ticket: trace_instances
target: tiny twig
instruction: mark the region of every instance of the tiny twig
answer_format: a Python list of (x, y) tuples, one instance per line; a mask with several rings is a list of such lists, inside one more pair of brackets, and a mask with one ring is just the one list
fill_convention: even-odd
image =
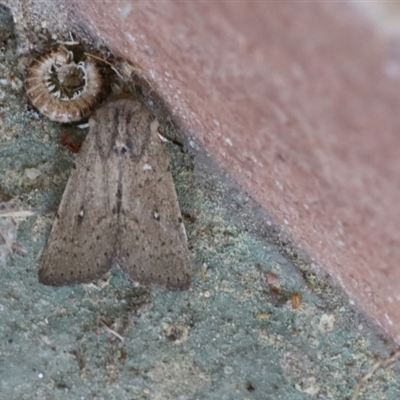
[(58, 41), (56, 42), (64, 45), (74, 46), (75, 45), (79, 45), (80, 43), (74, 40), (72, 33), (73, 32), (69, 32), (69, 34), (70, 40), (68, 41)]
[(0, 211), (0, 219), (1, 217), (6, 218), (23, 218), (28, 217), (34, 215), (34, 213), (30, 211), (11, 211), (7, 210), (5, 211)]
[(66, 45), (67, 46), (71, 46), (78, 45), (81, 43), (74, 41), (57, 41), (58, 44)]
[(359, 381), (357, 385), (353, 396), (351, 400), (358, 400), (362, 386), (365, 382), (369, 380), (380, 367), (386, 367), (393, 363), (397, 357), (400, 353), (400, 349), (399, 349), (391, 356), (385, 359), (379, 361), (374, 364), (370, 369)]
[(84, 52), (85, 55), (89, 57), (93, 58), (99, 61), (103, 62), (108, 65), (109, 65), (111, 69), (115, 72), (120, 79), (124, 81), (124, 79), (122, 75), (113, 65), (113, 64), (102, 58), (86, 52)]
[(100, 320), (100, 321), (103, 325), (106, 331), (107, 331), (111, 334), (115, 336), (117, 338), (122, 342), (124, 342), (124, 338), (116, 332), (109, 327), (107, 325), (103, 320)]
[(4, 242), (8, 249), (9, 249), (13, 252), (17, 252), (21, 254), (26, 254), (27, 252), (25, 248), (20, 244), (10, 239), (7, 234), (6, 235), (2, 229), (0, 229), (0, 238), (3, 238)]
[(85, 55), (89, 57), (93, 58), (99, 61), (101, 61), (105, 63), (111, 67), (114, 66), (111, 63), (106, 60), (105, 60), (102, 58), (86, 52), (84, 52)]

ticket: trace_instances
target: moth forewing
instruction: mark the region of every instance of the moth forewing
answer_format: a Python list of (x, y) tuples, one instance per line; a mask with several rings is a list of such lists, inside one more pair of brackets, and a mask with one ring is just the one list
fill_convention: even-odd
[(187, 241), (174, 184), (169, 168), (169, 162), (150, 114), (143, 104), (133, 98), (122, 97), (114, 99), (98, 110), (90, 120), (90, 131), (78, 157), (76, 170), (72, 173), (65, 190), (58, 214), (42, 257), (39, 272), (40, 281), (47, 284), (58, 285), (87, 282), (98, 277), (111, 267), (111, 260), (116, 258), (121, 268), (131, 279), (146, 285), (162, 286), (172, 289), (185, 289), (189, 286), (191, 271)]
[(173, 289), (184, 289), (188, 287), (190, 282), (190, 263), (186, 236), (174, 184), (169, 168), (169, 161), (157, 132), (157, 124), (150, 124), (150, 116), (143, 110), (141, 121), (144, 127), (135, 132), (148, 131), (147, 145), (143, 149), (141, 157), (137, 161), (127, 154), (123, 165), (121, 209), (119, 228), (119, 243), (118, 260), (122, 269), (134, 280), (143, 284), (163, 286)]
[(117, 215), (112, 212), (116, 205), (117, 175), (112, 161), (101, 156), (96, 139), (96, 129), (91, 129), (76, 160), (76, 168), (72, 172), (67, 184), (49, 237), (42, 256), (39, 267), (39, 279), (41, 283), (58, 286), (79, 283), (85, 283), (101, 277), (110, 268), (110, 264), (115, 254), (117, 225)]

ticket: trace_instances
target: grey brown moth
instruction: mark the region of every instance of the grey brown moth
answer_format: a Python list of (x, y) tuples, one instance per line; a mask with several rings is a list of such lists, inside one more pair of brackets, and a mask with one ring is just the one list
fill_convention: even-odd
[(90, 282), (100, 277), (111, 268), (112, 262), (116, 261), (122, 270), (133, 280), (145, 285), (161, 286), (170, 289), (187, 289), (190, 283), (191, 271), (186, 235), (172, 177), (169, 171), (169, 161), (158, 135), (156, 121), (152, 122), (151, 114), (142, 103), (132, 97), (118, 97), (108, 102), (89, 119), (89, 132), (76, 160), (76, 168), (72, 172), (66, 187), (49, 237), (39, 265), (39, 282), (56, 286)]

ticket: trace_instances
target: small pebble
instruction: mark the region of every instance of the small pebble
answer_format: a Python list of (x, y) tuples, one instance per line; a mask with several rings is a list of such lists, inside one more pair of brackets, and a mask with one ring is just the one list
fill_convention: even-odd
[(25, 171), (25, 175), (26, 175), (28, 179), (32, 180), (36, 180), (41, 174), (41, 173), (38, 169), (34, 168), (26, 168)]
[(233, 367), (229, 366), (225, 366), (224, 369), (224, 373), (227, 375), (231, 375), (234, 371)]
[(14, 22), (13, 17), (9, 8), (2, 4), (0, 4), (0, 42), (4, 42), (12, 36), (14, 35)]

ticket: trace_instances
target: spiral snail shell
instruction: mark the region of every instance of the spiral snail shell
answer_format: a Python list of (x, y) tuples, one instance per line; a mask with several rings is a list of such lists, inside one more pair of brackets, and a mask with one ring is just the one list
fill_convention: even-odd
[(93, 110), (101, 100), (106, 90), (105, 80), (101, 70), (95, 61), (88, 57), (77, 63), (74, 60), (74, 53), (63, 47), (58, 49), (54, 49), (42, 55), (37, 56), (32, 62), (28, 68), (25, 81), (25, 86), (28, 97), (33, 106), (51, 120), (66, 123), (80, 120), (90, 115)]

